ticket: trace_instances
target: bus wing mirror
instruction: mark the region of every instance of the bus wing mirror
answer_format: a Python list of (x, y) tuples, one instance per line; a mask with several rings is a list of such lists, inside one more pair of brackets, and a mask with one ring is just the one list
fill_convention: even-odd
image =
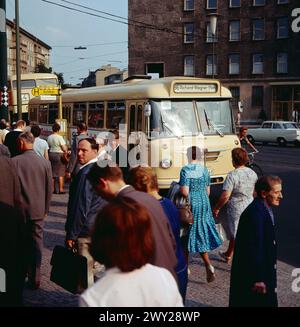
[(149, 102), (145, 104), (144, 109), (144, 116), (146, 117), (150, 117), (151, 115), (151, 105)]

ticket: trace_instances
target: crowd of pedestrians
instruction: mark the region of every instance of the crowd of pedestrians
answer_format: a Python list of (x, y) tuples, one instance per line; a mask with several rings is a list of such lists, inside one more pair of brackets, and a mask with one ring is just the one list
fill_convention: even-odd
[[(26, 127), (25, 121), (21, 120), (15, 124), (15, 130), (9, 131), (5, 121), (0, 122), (0, 164), (2, 175), (0, 182), (0, 241), (1, 251), (0, 264), (7, 273), (7, 293), (0, 293), (0, 306), (22, 306), (22, 292), (25, 280), (28, 288), (35, 289), (40, 287), (40, 273), (43, 245), (43, 224), (49, 210), (52, 193), (65, 194), (64, 179), (70, 179), (68, 208), (65, 226), (65, 244), (67, 248), (87, 258), (87, 288), (80, 297), (80, 306), (184, 306), (187, 288), (189, 253), (199, 253), (206, 267), (206, 280), (209, 284), (219, 277), (209, 258), (209, 252), (219, 247), (223, 241), (216, 227), (216, 222), (220, 223), (225, 231), (224, 235), (229, 242), (227, 252), (219, 252), (221, 259), (232, 264), (230, 299), (230, 306), (277, 306), (276, 287), (276, 243), (274, 233), (274, 217), (271, 207), (279, 205), (282, 198), (281, 181), (278, 177), (266, 176), (258, 179), (254, 171), (246, 167), (249, 158), (243, 147), (232, 150), (232, 162), (234, 170), (227, 175), (220, 198), (212, 208), (210, 202), (210, 175), (208, 169), (201, 163), (204, 152), (194, 146), (187, 149), (188, 164), (181, 169), (179, 179), (179, 191), (182, 197), (189, 199), (194, 222), (183, 231), (177, 207), (171, 200), (160, 195), (156, 175), (150, 167), (129, 167), (127, 151), (119, 144), (119, 133), (115, 130), (108, 135), (100, 135), (96, 138), (89, 137), (85, 123), (79, 124), (70, 149), (59, 132), (61, 127), (56, 122), (52, 127), (53, 132), (46, 141), (40, 138), (41, 130), (37, 125)], [(3, 252), (4, 245), (10, 249)]]

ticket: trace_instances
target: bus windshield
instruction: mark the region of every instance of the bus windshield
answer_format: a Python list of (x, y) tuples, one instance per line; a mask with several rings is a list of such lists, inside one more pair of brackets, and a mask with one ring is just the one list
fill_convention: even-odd
[[(180, 137), (184, 136), (197, 135), (201, 132), (205, 135), (216, 135), (232, 134), (233, 132), (232, 119), (230, 105), (228, 99), (216, 101), (216, 99), (211, 100), (198, 100), (194, 101), (188, 100), (187, 101), (181, 100), (172, 100), (150, 101), (152, 112), (150, 126), (152, 131), (158, 132), (158, 136), (173, 136)], [(200, 131), (197, 125), (196, 112), (198, 116), (200, 124)]]
[[(20, 85), (21, 83), (21, 89), (31, 89), (37, 86), (42, 86), (46, 85), (53, 86), (57, 86), (58, 84), (57, 79), (53, 78), (49, 78), (47, 79), (38, 79), (34, 80), (34, 79), (21, 80)], [(17, 81), (15, 80), (13, 80), (12, 85), (13, 85), (13, 89), (16, 89), (17, 87)]]
[(166, 100), (162, 100), (160, 101), (150, 101), (152, 111), (151, 116), (151, 120), (150, 125), (151, 131), (158, 132), (160, 136), (174, 136), (179, 137), (187, 135), (197, 135), (199, 132), (196, 121), (195, 112), (194, 113), (193, 102), (190, 100), (186, 101)]
[(201, 132), (205, 135), (211, 135), (218, 134), (222, 136), (225, 134), (233, 134), (233, 129), (232, 118), (229, 99), (216, 101), (215, 99), (213, 100), (205, 100), (207, 101), (199, 100), (196, 101), (196, 107), (198, 114), (201, 127)]

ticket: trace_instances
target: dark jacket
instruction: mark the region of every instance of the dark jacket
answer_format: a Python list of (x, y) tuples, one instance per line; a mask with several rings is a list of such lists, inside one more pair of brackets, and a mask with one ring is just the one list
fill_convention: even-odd
[(95, 193), (92, 186), (87, 178), (87, 173), (88, 175), (90, 168), (94, 165), (91, 163), (79, 170), (78, 174), (74, 177), (71, 183), (69, 191), (69, 197), (67, 219), (65, 226), (66, 233), (66, 239), (70, 239), (75, 240), (79, 237), (86, 237), (90, 236), (90, 229), (94, 222), (97, 213), (107, 202)]
[(29, 150), (11, 159), (13, 163), (20, 181), (21, 187), (21, 199), (23, 208), (25, 211), (26, 218), (33, 220), (38, 220), (43, 219), (48, 212), (52, 195), (52, 172), (50, 162), (39, 156), (32, 150)]
[[(230, 295), (230, 306), (250, 307), (269, 306), (277, 306), (276, 281), (276, 258), (277, 258), (274, 226), (270, 215), (262, 199), (256, 198), (246, 209), (242, 214), (239, 223), (235, 244), (234, 254), (231, 272)], [(255, 282), (265, 282), (268, 294), (263, 295), (252, 292), (251, 289)]]
[(21, 152), (18, 148), (18, 144), (17, 140), (22, 131), (12, 131), (8, 133), (7, 134), (5, 138), (4, 145), (8, 147), (9, 151), (10, 151), (11, 157), (17, 156), (17, 155), (21, 154)]
[(177, 264), (177, 260), (175, 252), (176, 250), (176, 244), (173, 233), (167, 218), (160, 203), (152, 196), (146, 193), (137, 191), (131, 186), (126, 186), (118, 195), (118, 197), (126, 197), (130, 198), (134, 200), (148, 209), (151, 217), (151, 222), (153, 235), (155, 243), (155, 253), (154, 258), (152, 263), (157, 266), (165, 268), (169, 270), (173, 275), (176, 280), (175, 268)]
[[(24, 218), (21, 212), (17, 209), (0, 201), (0, 266), (1, 270), (0, 283), (0, 307), (9, 307), (22, 306), (23, 302), (23, 289), (25, 277), (26, 267), (25, 261), (26, 257), (25, 248), (25, 227)], [(1, 284), (5, 281), (5, 285)], [(4, 285), (6, 289), (2, 289)]]
[(12, 162), (12, 159), (6, 157), (0, 156), (0, 169), (1, 173), (0, 184), (0, 202), (7, 204), (13, 207), (21, 207), (21, 188), (18, 176)]

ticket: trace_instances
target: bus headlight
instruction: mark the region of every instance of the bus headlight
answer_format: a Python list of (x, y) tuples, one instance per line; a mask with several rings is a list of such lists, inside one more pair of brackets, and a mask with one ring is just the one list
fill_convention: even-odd
[(172, 161), (169, 159), (162, 159), (160, 163), (161, 167), (161, 168), (166, 169), (170, 168), (172, 164)]

